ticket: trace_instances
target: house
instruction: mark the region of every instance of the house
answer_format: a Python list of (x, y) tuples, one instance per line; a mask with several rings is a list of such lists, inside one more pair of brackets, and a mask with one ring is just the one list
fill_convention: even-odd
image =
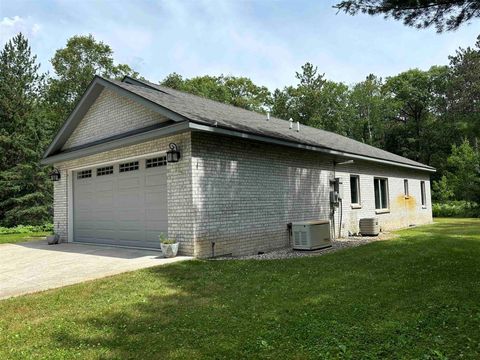
[[(336, 134), (264, 115), (128, 77), (119, 82), (95, 77), (74, 110), (56, 136), (44, 155), (42, 164), (52, 164), (60, 178), (54, 182), (54, 226), (63, 241), (152, 248), (159, 248), (158, 235), (164, 233), (180, 242), (180, 254), (202, 257), (224, 254), (243, 255), (288, 246), (289, 236), (288, 223), (314, 219), (329, 219), (337, 237), (359, 232), (359, 219), (367, 217), (378, 217), (382, 230), (388, 230), (432, 222), (429, 175), (436, 170), (428, 166)], [(166, 154), (171, 145), (174, 150), (178, 149), (180, 157), (178, 162), (167, 162)], [(330, 204), (330, 191), (339, 190), (342, 199), (337, 206)]]

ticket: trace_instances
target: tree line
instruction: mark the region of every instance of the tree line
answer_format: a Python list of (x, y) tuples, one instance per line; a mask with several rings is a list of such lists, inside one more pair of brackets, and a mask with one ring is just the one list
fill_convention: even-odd
[[(449, 57), (449, 66), (433, 66), (427, 70), (412, 69), (384, 79), (371, 73), (363, 81), (350, 85), (329, 80), (311, 63), (304, 64), (296, 74), (297, 84), (272, 91), (255, 83), (249, 78), (226, 75), (185, 78), (176, 73), (168, 74), (160, 84), (258, 112), (270, 111), (272, 115), (341, 134), (360, 141), (435, 167), (438, 171), (432, 176), (434, 201), (442, 202), (453, 200), (480, 202), (480, 161), (479, 148), (480, 126), (480, 35), (473, 47), (461, 48)], [(20, 33), (5, 44), (0, 56), (0, 226), (12, 226), (20, 224), (41, 224), (52, 220), (52, 184), (47, 176), (52, 168), (40, 166), (39, 161), (44, 151), (95, 75), (118, 80), (126, 75), (141, 79), (141, 75), (125, 64), (115, 64), (110, 46), (89, 36), (75, 36), (69, 39), (64, 47), (56, 51), (51, 60), (53, 73), (41, 73), (36, 56), (32, 53), (27, 38)]]

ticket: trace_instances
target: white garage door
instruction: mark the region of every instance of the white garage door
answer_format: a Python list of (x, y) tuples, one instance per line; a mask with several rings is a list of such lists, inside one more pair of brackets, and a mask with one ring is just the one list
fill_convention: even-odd
[(74, 241), (82, 242), (138, 247), (159, 248), (159, 233), (167, 233), (167, 162), (164, 156), (117, 163), (79, 170), (73, 173), (73, 205)]

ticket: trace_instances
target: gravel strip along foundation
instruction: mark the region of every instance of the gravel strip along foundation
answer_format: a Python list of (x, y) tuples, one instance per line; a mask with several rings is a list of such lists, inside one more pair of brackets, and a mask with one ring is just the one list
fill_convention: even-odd
[(234, 256), (223, 256), (217, 257), (211, 260), (244, 260), (248, 259), (259, 260), (268, 260), (283, 259), (305, 257), (319, 256), (336, 251), (347, 248), (359, 246), (367, 244), (371, 242), (387, 240), (397, 237), (398, 235), (389, 232), (385, 232), (375, 236), (364, 236), (366, 237), (358, 236), (353, 236), (346, 238), (337, 239), (332, 241), (332, 247), (318, 250), (306, 251), (293, 250), (292, 248), (285, 248), (264, 253), (264, 254), (233, 257)]

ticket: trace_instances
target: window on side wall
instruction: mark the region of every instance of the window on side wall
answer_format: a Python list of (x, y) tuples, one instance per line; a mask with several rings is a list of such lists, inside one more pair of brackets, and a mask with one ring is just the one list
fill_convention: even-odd
[(360, 205), (360, 187), (359, 176), (357, 175), (351, 175), (350, 178), (350, 183), (351, 203), (353, 205)]
[(409, 197), (409, 187), (408, 180), (406, 179), (404, 179), (404, 195), (405, 197)]
[(426, 198), (425, 185), (425, 181), (421, 181), (420, 183), (421, 191), (421, 199), (422, 207), (426, 207)]
[(374, 178), (374, 182), (375, 202), (375, 206), (376, 210), (388, 210), (389, 206), (388, 199), (388, 180), (384, 178)]

